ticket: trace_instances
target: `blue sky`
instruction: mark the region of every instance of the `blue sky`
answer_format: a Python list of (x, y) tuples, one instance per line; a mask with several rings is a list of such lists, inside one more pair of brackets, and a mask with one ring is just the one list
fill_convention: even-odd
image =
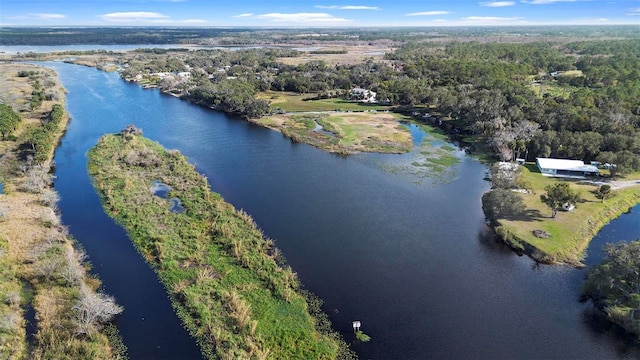
[(348, 27), (371, 26), (445, 26), (496, 25), (635, 24), (640, 25), (640, 0), (501, 0), (489, 1), (455, 0), (363, 0), (359, 1), (309, 0), (235, 0), (229, 1), (207, 0), (0, 0), (0, 25), (16, 25), (63, 26), (67, 25), (114, 26), (234, 26), (283, 27)]

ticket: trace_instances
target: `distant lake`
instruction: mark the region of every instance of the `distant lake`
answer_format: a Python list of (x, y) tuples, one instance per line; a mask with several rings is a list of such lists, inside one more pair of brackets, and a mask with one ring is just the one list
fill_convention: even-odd
[(161, 48), (165, 49), (170, 48), (176, 48), (185, 47), (184, 45), (176, 44), (152, 44), (150, 45), (70, 45), (48, 46), (0, 46), (0, 51), (9, 54), (26, 53), (30, 52), (39, 53), (71, 51), (90, 51), (95, 50), (118, 51), (123, 51), (141, 48)]
[[(99, 50), (112, 51), (126, 51), (138, 49), (143, 49), (160, 48), (164, 49), (183, 48), (187, 48), (191, 50), (197, 50), (201, 49), (206, 50), (237, 50), (265, 48), (267, 46), (202, 46), (179, 44), (160, 44), (118, 45), (95, 45), (72, 45), (44, 46), (40, 45), (36, 46), (0, 46), (0, 54), (4, 53), (11, 55), (19, 53), (27, 53), (31, 52), (36, 53), (65, 52), (63, 51), (95, 51)], [(290, 49), (301, 51), (310, 51), (318, 49), (314, 47), (296, 47)], [(283, 48), (278, 46), (273, 46), (273, 48)]]
[[(72, 119), (56, 155), (56, 190), (60, 192), (63, 221), (86, 250), (96, 272), (104, 282), (104, 289), (126, 307), (118, 323), (133, 358), (196, 358), (195, 343), (181, 327), (157, 281), (120, 228), (104, 214), (86, 172), (86, 153), (103, 134), (117, 132), (130, 123), (144, 130), (144, 135), (171, 149), (179, 149), (208, 178), (212, 188), (233, 205), (250, 213), (267, 236), (273, 238), (306, 288), (320, 296), (335, 328), (351, 343), (354, 339), (350, 322), (361, 320), (362, 330), (373, 338), (370, 343), (354, 343), (353, 347), (363, 359), (583, 359), (640, 358), (640, 349), (636, 341), (611, 324), (588, 303), (579, 303), (580, 289), (586, 270), (538, 264), (498, 243), (485, 225), (480, 196), (489, 188), (484, 165), (458, 151), (461, 162), (445, 175), (420, 177), (411, 169), (412, 157), (421, 151), (400, 155), (358, 154), (345, 159), (290, 140), (276, 132), (121, 80), (116, 74), (69, 64), (49, 62), (43, 64), (56, 69), (67, 91), (67, 107)], [(640, 238), (640, 205), (605, 227), (589, 249), (588, 266), (601, 258), (601, 246), (606, 242)], [(415, 136), (427, 136), (414, 127), (410, 127)]]

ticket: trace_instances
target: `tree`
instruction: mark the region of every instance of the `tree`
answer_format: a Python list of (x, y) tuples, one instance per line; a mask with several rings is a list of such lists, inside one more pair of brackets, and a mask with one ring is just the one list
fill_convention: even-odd
[(596, 197), (602, 200), (602, 203), (604, 203), (605, 199), (609, 198), (613, 196), (612, 190), (610, 185), (606, 184), (604, 184), (599, 187), (596, 191)]
[(41, 163), (45, 161), (49, 155), (49, 153), (53, 147), (52, 142), (52, 134), (44, 128), (34, 128), (27, 136), (26, 143), (31, 146), (31, 148), (34, 152), (34, 159), (37, 163)]
[(556, 217), (557, 212), (563, 205), (568, 204), (574, 205), (580, 200), (580, 196), (574, 191), (570, 188), (568, 183), (561, 183), (553, 185), (547, 185), (544, 189), (548, 192), (544, 195), (541, 195), (541, 201), (552, 209), (552, 218)]
[(90, 290), (83, 286), (81, 290), (79, 298), (76, 302), (73, 307), (75, 314), (75, 320), (78, 333), (90, 335), (101, 328), (103, 324), (112, 319), (115, 315), (119, 314), (123, 311), (122, 307), (117, 305), (113, 297), (107, 295), (102, 293), (97, 293)]
[(640, 313), (640, 240), (629, 243), (623, 242), (616, 244), (607, 244), (604, 248), (606, 256), (602, 263), (589, 269), (583, 288), (583, 294), (590, 298), (608, 314), (609, 319), (623, 327), (627, 330), (640, 336), (640, 321), (638, 317)]
[(505, 189), (495, 189), (485, 193), (482, 197), (482, 207), (486, 217), (493, 222), (497, 217), (515, 216), (522, 214), (525, 210), (525, 206), (522, 197), (513, 191)]
[(3, 138), (15, 131), (20, 121), (20, 116), (13, 110), (11, 106), (4, 104), (0, 104), (0, 133)]

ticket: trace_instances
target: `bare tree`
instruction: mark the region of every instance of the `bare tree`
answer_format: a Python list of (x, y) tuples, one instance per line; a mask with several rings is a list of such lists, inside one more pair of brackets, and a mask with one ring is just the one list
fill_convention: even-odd
[(59, 202), (60, 198), (59, 194), (54, 190), (48, 188), (42, 191), (42, 193), (41, 198), (42, 204), (49, 207), (56, 211), (58, 210), (58, 206), (57, 203)]
[(73, 307), (77, 328), (77, 332), (81, 334), (91, 334), (100, 329), (102, 325), (112, 319), (115, 315), (120, 314), (123, 310), (122, 306), (117, 305), (113, 297), (104, 294), (91, 291), (86, 286), (82, 286), (80, 298)]
[(23, 182), (22, 187), (23, 190), (28, 192), (35, 193), (40, 193), (52, 182), (52, 178), (48, 171), (48, 168), (42, 165), (36, 165), (27, 170), (27, 179)]

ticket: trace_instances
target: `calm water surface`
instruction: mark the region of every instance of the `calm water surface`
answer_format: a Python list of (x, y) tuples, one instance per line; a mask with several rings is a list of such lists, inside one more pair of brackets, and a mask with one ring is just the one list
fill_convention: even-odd
[[(144, 135), (183, 152), (209, 179), (213, 190), (222, 194), (226, 200), (250, 213), (267, 235), (275, 240), (307, 288), (321, 297), (335, 327), (352, 342), (351, 321), (360, 319), (363, 331), (373, 338), (370, 343), (355, 343), (353, 347), (362, 358), (382, 359), (539, 358), (577, 359), (640, 358), (639, 347), (604, 320), (590, 305), (577, 302), (584, 270), (536, 265), (528, 258), (518, 256), (496, 242), (484, 224), (479, 198), (488, 187), (484, 166), (466, 156), (448, 179), (429, 179), (380, 169), (410, 163), (412, 154), (400, 156), (363, 154), (344, 159), (301, 144), (294, 144), (280, 134), (119, 80), (118, 75), (61, 63), (45, 63), (57, 70), (67, 90), (67, 106), (73, 120), (56, 154), (58, 180), (55, 185), (62, 197), (63, 221), (71, 227), (72, 234), (85, 246), (95, 269), (104, 282), (104, 288), (126, 307), (118, 323), (132, 358), (198, 358), (194, 342), (181, 327), (156, 279), (135, 251), (121, 229), (105, 216), (86, 174), (86, 151), (106, 132), (117, 132), (130, 123), (143, 129)], [(640, 207), (605, 228), (591, 248), (588, 263), (600, 261), (600, 247), (604, 242), (640, 238)]]

